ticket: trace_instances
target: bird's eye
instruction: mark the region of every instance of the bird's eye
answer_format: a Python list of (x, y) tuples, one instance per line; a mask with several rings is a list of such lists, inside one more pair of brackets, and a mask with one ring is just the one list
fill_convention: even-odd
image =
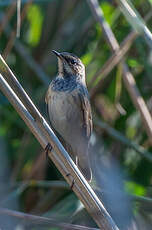
[(70, 62), (72, 63), (70, 64), (74, 64), (72, 65), (76, 64), (76, 61), (72, 59)]

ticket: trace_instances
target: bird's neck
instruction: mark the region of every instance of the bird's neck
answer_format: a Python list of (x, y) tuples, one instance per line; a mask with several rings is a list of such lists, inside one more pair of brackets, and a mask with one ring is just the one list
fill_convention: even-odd
[(71, 91), (75, 89), (78, 85), (81, 85), (85, 87), (86, 85), (84, 80), (84, 83), (80, 77), (78, 77), (74, 76), (76, 75), (71, 76), (73, 75), (67, 75), (63, 77), (63, 75), (58, 75), (52, 82), (52, 89), (56, 91)]
[(74, 75), (65, 72), (63, 73), (64, 72), (59, 72), (57, 77), (62, 79), (68, 82), (72, 81), (73, 82), (80, 83), (86, 85), (85, 78), (85, 74), (83, 75), (76, 74), (78, 75), (72, 74)]

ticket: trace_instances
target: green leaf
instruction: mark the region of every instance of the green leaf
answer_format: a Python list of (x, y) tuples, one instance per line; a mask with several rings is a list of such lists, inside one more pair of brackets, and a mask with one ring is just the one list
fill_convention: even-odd
[(104, 13), (104, 16), (107, 22), (111, 25), (113, 21), (113, 19), (114, 9), (112, 5), (107, 2), (102, 2), (100, 5)]
[(125, 182), (125, 188), (127, 192), (135, 195), (144, 196), (146, 192), (146, 189), (142, 186), (132, 181), (128, 181), (130, 182)]
[(133, 68), (134, 67), (138, 67), (139, 65), (139, 63), (137, 62), (138, 61), (132, 58), (131, 57), (128, 61), (128, 65)]
[(126, 130), (126, 135), (129, 139), (133, 139), (136, 134), (136, 127), (130, 126), (128, 126)]
[(152, 0), (147, 0), (151, 3), (149, 4), (152, 4)]
[(27, 13), (27, 18), (28, 20), (30, 25), (28, 35), (28, 42), (29, 42), (31, 46), (36, 46), (39, 42), (41, 35), (43, 19), (43, 14), (42, 16), (41, 8), (37, 5), (32, 5), (29, 9)]
[(81, 59), (85, 66), (87, 66), (90, 62), (92, 58), (92, 56), (91, 52), (89, 53), (87, 53), (81, 57)]

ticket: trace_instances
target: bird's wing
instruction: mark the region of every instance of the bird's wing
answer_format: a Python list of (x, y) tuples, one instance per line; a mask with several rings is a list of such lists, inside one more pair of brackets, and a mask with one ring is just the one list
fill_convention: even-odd
[(89, 138), (90, 138), (92, 131), (92, 115), (90, 103), (88, 97), (89, 96), (85, 93), (79, 92), (78, 94), (80, 101), (81, 110), (83, 114), (82, 113), (83, 119), (83, 124), (85, 131), (85, 135)]
[[(77, 161), (76, 163), (79, 168), (85, 177), (88, 181), (91, 181), (92, 175), (90, 164), (90, 161), (88, 153), (88, 142), (92, 132), (92, 117), (91, 108), (88, 96), (87, 90), (85, 88), (84, 90), (80, 88), (80, 89), (78, 92), (76, 89), (75, 94), (76, 102), (79, 107), (80, 115), (82, 122), (83, 131), (85, 134), (85, 139), (81, 139), (81, 136), (80, 138), (78, 144), (77, 142), (78, 147), (77, 151), (72, 153), (72, 155), (77, 156)], [(77, 123), (76, 125), (78, 125)]]

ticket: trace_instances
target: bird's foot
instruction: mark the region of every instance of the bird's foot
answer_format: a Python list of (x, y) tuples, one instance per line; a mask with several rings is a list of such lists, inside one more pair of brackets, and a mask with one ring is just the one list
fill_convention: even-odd
[[(72, 181), (72, 185), (71, 183), (70, 188), (72, 190), (75, 182), (74, 178)], [(69, 172), (68, 174), (66, 174), (67, 177), (71, 175)]]
[(51, 151), (52, 151), (52, 147), (50, 143), (48, 143), (45, 148), (45, 153), (47, 161), (48, 159), (48, 152)]

